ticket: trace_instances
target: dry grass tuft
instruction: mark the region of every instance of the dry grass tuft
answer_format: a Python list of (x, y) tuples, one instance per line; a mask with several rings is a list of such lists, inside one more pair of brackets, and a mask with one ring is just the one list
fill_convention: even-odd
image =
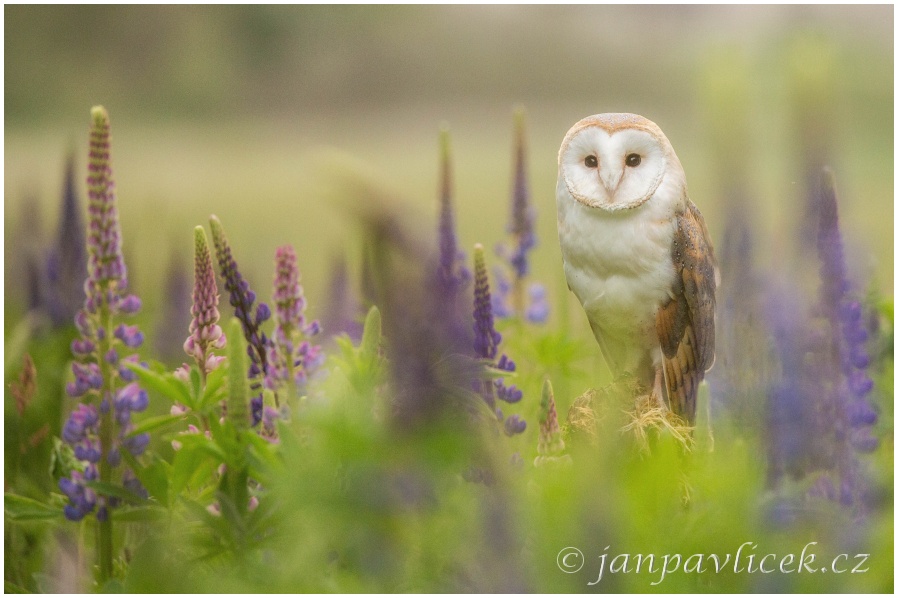
[(629, 422), (621, 428), (622, 432), (631, 433), (642, 451), (649, 454), (649, 439), (653, 433), (659, 436), (666, 432), (682, 444), (685, 451), (691, 452), (694, 447), (694, 427), (688, 425), (685, 421), (657, 402), (655, 398), (650, 395), (641, 395), (636, 397), (636, 403), (633, 409), (625, 412), (629, 418)]
[(687, 425), (685, 421), (671, 412), (654, 398), (647, 389), (630, 376), (624, 376), (607, 386), (597, 389), (590, 389), (576, 398), (569, 409), (564, 429), (566, 439), (576, 441), (581, 440), (593, 446), (597, 445), (600, 428), (615, 429), (635, 440), (641, 452), (649, 454), (651, 438), (668, 434), (681, 443), (686, 452), (691, 452), (695, 446), (694, 427)]

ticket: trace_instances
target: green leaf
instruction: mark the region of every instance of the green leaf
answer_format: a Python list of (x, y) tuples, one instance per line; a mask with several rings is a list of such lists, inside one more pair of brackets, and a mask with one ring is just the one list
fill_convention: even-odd
[(4, 594), (22, 594), (33, 593), (26, 589), (16, 585), (11, 582), (4, 580)]
[(157, 521), (166, 517), (166, 509), (153, 505), (146, 505), (144, 506), (132, 507), (120, 509), (114, 509), (111, 511), (113, 520), (123, 522), (142, 522)]
[(192, 408), (193, 406), (192, 396), (186, 383), (180, 380), (170, 373), (159, 373), (148, 370), (135, 363), (125, 362), (126, 367), (127, 367), (136, 374), (142, 386), (159, 394), (167, 398), (174, 403), (180, 403)]
[(92, 481), (85, 481), (84, 485), (94, 490), (98, 493), (108, 496), (120, 498), (130, 503), (142, 505), (151, 503), (122, 486), (97, 480)]
[(365, 321), (360, 347), (360, 354), (369, 360), (373, 360), (378, 354), (378, 347), (380, 343), (382, 332), (382, 327), (381, 314), (377, 307), (373, 305), (368, 312)]
[(204, 413), (226, 397), (222, 394), (222, 389), (227, 378), (228, 369), (225, 362), (219, 365), (219, 367), (208, 373), (206, 380), (205, 387), (201, 392), (198, 404), (198, 410)]
[(138, 423), (128, 435), (129, 438), (143, 433), (149, 432), (173, 423), (181, 421), (184, 419), (184, 415), (161, 415), (148, 418)]
[(9, 493), (4, 493), (4, 510), (7, 521), (21, 523), (28, 522), (62, 520), (63, 516), (61, 510), (33, 499)]
[[(176, 452), (172, 465), (169, 480), (169, 492), (172, 497), (180, 495), (191, 482), (202, 485), (209, 481), (202, 478), (206, 474), (210, 481), (216, 465), (224, 460), (217, 447), (210, 441), (204, 437), (197, 435), (186, 434), (179, 437), (179, 442), (182, 442), (182, 448)], [(205, 466), (207, 461), (214, 461), (214, 465)]]
[(150, 465), (141, 469), (135, 471), (135, 473), (151, 497), (153, 497), (161, 502), (165, 506), (170, 505), (169, 486), (169, 479), (172, 467), (169, 463), (154, 455), (154, 460)]

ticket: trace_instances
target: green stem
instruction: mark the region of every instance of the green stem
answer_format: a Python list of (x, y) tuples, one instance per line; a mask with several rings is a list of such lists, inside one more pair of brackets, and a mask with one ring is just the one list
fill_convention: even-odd
[[(112, 320), (110, 311), (104, 299), (100, 314), (100, 320), (105, 333), (98, 344), (98, 359), (104, 383), (101, 401), (108, 397), (109, 403), (109, 411), (101, 416), (100, 431), (101, 451), (102, 457), (99, 466), (100, 481), (110, 484), (112, 476), (111, 467), (107, 458), (112, 448), (114, 408), (112, 399), (115, 390), (114, 373), (105, 356), (112, 347)], [(98, 583), (101, 588), (112, 577), (113, 561), (113, 532), (111, 515), (107, 505), (107, 515), (104, 521), (97, 520), (98, 528), (97, 552), (98, 568)]]

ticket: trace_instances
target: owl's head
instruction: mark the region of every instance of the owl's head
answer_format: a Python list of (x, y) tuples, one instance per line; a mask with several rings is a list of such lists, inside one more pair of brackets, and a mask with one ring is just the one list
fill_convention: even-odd
[(574, 199), (587, 206), (608, 211), (628, 210), (640, 206), (654, 196), (662, 182), (685, 189), (685, 178), (681, 165), (669, 141), (657, 125), (639, 115), (623, 113), (605, 113), (584, 118), (570, 129), (563, 140), (559, 153), (559, 183), (563, 182)]

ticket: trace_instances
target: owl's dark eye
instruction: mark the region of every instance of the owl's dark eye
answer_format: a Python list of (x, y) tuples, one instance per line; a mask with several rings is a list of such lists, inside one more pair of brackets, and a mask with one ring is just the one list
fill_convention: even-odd
[(591, 168), (595, 168), (598, 166), (598, 162), (597, 157), (593, 155), (590, 155), (585, 158), (584, 163), (586, 167)]
[(625, 163), (629, 167), (634, 167), (638, 166), (641, 162), (641, 156), (632, 152), (631, 154), (627, 155)]

